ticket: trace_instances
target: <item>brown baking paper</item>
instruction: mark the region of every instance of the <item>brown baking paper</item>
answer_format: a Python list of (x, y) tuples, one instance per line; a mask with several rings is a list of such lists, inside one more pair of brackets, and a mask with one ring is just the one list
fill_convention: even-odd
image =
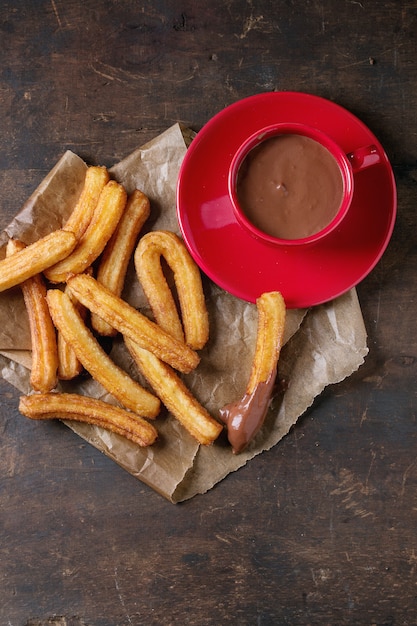
[[(308, 310), (288, 310), (284, 344), (279, 363), (279, 377), (286, 384), (277, 387), (263, 428), (244, 453), (233, 455), (225, 433), (210, 447), (200, 446), (171, 415), (164, 413), (155, 422), (160, 435), (157, 443), (145, 450), (119, 436), (93, 426), (67, 422), (69, 427), (128, 471), (172, 502), (179, 502), (205, 492), (231, 472), (243, 466), (253, 457), (277, 444), (286, 434), (326, 386), (340, 381), (354, 372), (362, 363), (367, 352), (365, 329), (355, 289), (327, 304)], [(208, 344), (201, 352), (201, 363), (194, 372), (184, 377), (187, 384), (203, 405), (216, 417), (221, 407), (243, 395), (251, 366), (256, 336), (257, 315), (255, 306), (233, 297), (203, 277), (211, 334)], [(136, 186), (150, 197), (152, 211), (146, 229), (169, 229), (179, 233), (176, 215), (175, 197), (178, 172), (190, 138), (190, 133), (176, 124), (112, 168), (110, 173), (131, 192)], [(27, 202), (0, 238), (0, 256), (4, 256), (4, 248), (9, 237), (17, 237), (28, 243), (61, 226), (70, 213), (83, 184), (86, 165), (78, 156), (68, 150)], [(31, 358), (28, 320), (20, 290), (16, 288), (0, 294), (0, 365), (2, 377), (23, 393), (30, 393), (29, 379)], [(84, 376), (72, 382), (60, 382), (59, 390), (77, 392), (115, 402), (98, 383)], [(124, 292), (125, 299), (146, 314), (151, 315), (147, 303), (132, 267), (130, 266)], [(121, 340), (117, 338), (110, 353), (112, 358), (135, 378), (144, 383)]]

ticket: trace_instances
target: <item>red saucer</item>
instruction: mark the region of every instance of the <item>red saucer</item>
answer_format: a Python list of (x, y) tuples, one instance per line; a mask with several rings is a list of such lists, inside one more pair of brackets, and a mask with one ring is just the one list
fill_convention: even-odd
[[(296, 92), (272, 92), (252, 96), (229, 106), (212, 118), (196, 136), (186, 154), (179, 175), (177, 194), (177, 210), (180, 227), (187, 247), (200, 268), (220, 287), (240, 298), (252, 302), (263, 292), (277, 290), (282, 293), (288, 308), (302, 308), (326, 302), (344, 293), (356, 285), (373, 269), (387, 247), (394, 225), (396, 214), (396, 187), (391, 165), (380, 143), (367, 127), (357, 118), (342, 107), (320, 97)], [(354, 197), (349, 213), (338, 229), (326, 238), (306, 246), (272, 245), (252, 236), (237, 220), (228, 193), (228, 173), (233, 156), (247, 137), (265, 127), (281, 121), (291, 123), (302, 122), (325, 132), (348, 153), (371, 144), (377, 146), (381, 156), (380, 162), (356, 174)]]

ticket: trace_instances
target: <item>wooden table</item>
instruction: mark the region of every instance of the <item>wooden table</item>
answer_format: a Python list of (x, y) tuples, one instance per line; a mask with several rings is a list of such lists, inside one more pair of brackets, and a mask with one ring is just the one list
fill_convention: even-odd
[(0, 225), (3, 229), (67, 147), (91, 163), (112, 164), (178, 121), (197, 131), (219, 110), (245, 96), (273, 90), (300, 90), (332, 99), (355, 114), (379, 137), (392, 162), (398, 186), (398, 217), (393, 237), (381, 262), (358, 287), (371, 352), (356, 375), (326, 390), (281, 443), (230, 476), (205, 495), (181, 505), (171, 505), (59, 423), (39, 425), (18, 415), (18, 391), (1, 381), (0, 526), (0, 623), (5, 626), (122, 626), (187, 624), (308, 625), (407, 625), (417, 623), (417, 516), (416, 337), (417, 221), (416, 217), (417, 145), (417, 0), (325, 0), (318, 2), (220, 0), (196, 1), (19, 0), (0, 4)]

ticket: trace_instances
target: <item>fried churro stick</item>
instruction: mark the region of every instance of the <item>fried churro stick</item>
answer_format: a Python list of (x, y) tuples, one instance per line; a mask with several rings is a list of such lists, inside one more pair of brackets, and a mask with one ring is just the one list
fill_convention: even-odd
[(50, 268), (45, 273), (46, 277), (53, 283), (65, 282), (69, 275), (84, 272), (99, 256), (115, 230), (125, 208), (127, 196), (125, 189), (115, 181), (110, 180), (103, 189), (89, 225), (80, 239), (76, 248), (69, 256)]
[[(198, 267), (190, 255), (183, 242), (175, 233), (166, 231), (154, 231), (148, 233), (141, 238), (134, 255), (135, 267), (140, 282), (149, 301), (155, 319), (161, 327), (181, 341), (185, 341), (192, 349), (197, 350), (202, 348), (208, 340), (209, 332), (209, 325), (200, 272)], [(175, 301), (164, 275), (161, 263), (162, 256), (173, 272), (182, 316), (182, 325)]]
[[(46, 299), (46, 287), (41, 274), (36, 274), (20, 284), (29, 320), (31, 341), (32, 361), (30, 379), (31, 386), (35, 391), (46, 392), (51, 391), (57, 385), (57, 374), (58, 360), (56, 334)], [(6, 251), (7, 257), (10, 257), (27, 247), (22, 241), (10, 239), (7, 245)]]
[[(83, 370), (83, 366), (77, 357), (73, 347), (64, 338), (61, 332), (57, 331), (58, 364), (58, 378), (61, 380), (71, 380), (78, 376)], [(84, 306), (73, 297), (67, 285), (66, 284), (64, 291), (70, 298), (83, 321), (86, 319), (88, 311)], [(91, 276), (93, 272), (92, 266), (85, 271)]]
[(78, 241), (84, 233), (90, 223), (101, 193), (104, 187), (109, 180), (109, 173), (105, 167), (99, 166), (92, 166), (87, 168), (84, 185), (79, 198), (71, 214), (63, 227), (64, 230), (73, 232)]
[(223, 430), (223, 426), (212, 417), (208, 412), (197, 400), (170, 366), (162, 362), (153, 354), (134, 343), (129, 338), (125, 337), (126, 346), (143, 375), (148, 381), (165, 406), (197, 441), (204, 445), (211, 444)]
[(257, 337), (254, 357), (250, 375), (245, 393), (252, 394), (260, 383), (267, 383), (276, 373), (279, 356), (282, 345), (282, 340), (285, 326), (286, 310), (284, 299), (279, 292), (268, 292), (263, 294), (258, 298), (256, 303), (258, 314)]
[(83, 366), (77, 357), (75, 352), (71, 345), (65, 340), (61, 332), (58, 332), (57, 340), (58, 356), (58, 378), (61, 380), (72, 380), (81, 374), (83, 370)]
[(70, 254), (76, 245), (76, 238), (73, 233), (62, 230), (58, 230), (51, 233), (22, 249), (11, 256), (0, 261), (0, 291), (3, 291), (19, 284), (25, 280), (34, 276), (42, 272)]
[(62, 393), (45, 393), (20, 397), (19, 408), (21, 414), (31, 419), (39, 420), (50, 419), (58, 419), (83, 422), (98, 426), (129, 439), (140, 446), (145, 447), (153, 444), (157, 438), (158, 434), (154, 426), (143, 419), (119, 407), (111, 405), (100, 400), (76, 394)]
[[(149, 199), (137, 188), (129, 197), (127, 203), (125, 211), (114, 233), (103, 252), (97, 272), (96, 279), (116, 295), (121, 297), (129, 261), (133, 252), (139, 233), (150, 214), (150, 206)], [(112, 336), (117, 332), (97, 315), (93, 314), (91, 318), (92, 327), (100, 334), (106, 336)]]
[[(58, 363), (58, 378), (61, 380), (71, 380), (78, 376), (83, 370), (83, 365), (79, 360), (71, 344), (66, 341), (62, 333), (58, 330), (57, 335)], [(74, 306), (84, 321), (86, 314), (86, 309), (70, 295), (68, 286), (66, 286), (64, 292), (72, 299)]]
[(98, 382), (125, 407), (145, 417), (154, 418), (160, 411), (160, 400), (146, 390), (115, 364), (106, 354), (85, 324), (68, 295), (57, 289), (48, 290), (47, 299), (51, 315), (55, 325), (64, 338), (73, 348), (79, 360), (94, 379)]
[(113, 293), (93, 278), (84, 274), (79, 274), (68, 279), (67, 283), (73, 295), (92, 312), (97, 314), (123, 335), (127, 336), (142, 347), (152, 352), (159, 358), (183, 373), (188, 373), (198, 365), (199, 357), (196, 352), (170, 335), (160, 327)]
[(268, 409), (277, 372), (277, 368), (283, 337), (286, 314), (285, 301), (279, 292), (269, 292), (261, 295), (256, 302), (258, 314), (258, 323), (255, 353), (245, 395), (240, 400), (227, 405), (220, 410), (220, 418), (227, 424), (228, 436), (234, 453), (240, 453), (254, 437), (262, 426)]

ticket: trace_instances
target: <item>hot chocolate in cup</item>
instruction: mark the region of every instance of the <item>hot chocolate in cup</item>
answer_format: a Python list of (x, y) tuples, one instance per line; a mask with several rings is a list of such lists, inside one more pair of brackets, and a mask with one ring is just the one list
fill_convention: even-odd
[(279, 124), (262, 129), (246, 140), (237, 152), (231, 164), (228, 183), (230, 195), (237, 220), (255, 236), (276, 245), (296, 245), (312, 243), (328, 235), (341, 224), (351, 206), (354, 190), (354, 173), (378, 162), (380, 158), (375, 146), (363, 146), (348, 155), (326, 134), (317, 129), (301, 124)]

